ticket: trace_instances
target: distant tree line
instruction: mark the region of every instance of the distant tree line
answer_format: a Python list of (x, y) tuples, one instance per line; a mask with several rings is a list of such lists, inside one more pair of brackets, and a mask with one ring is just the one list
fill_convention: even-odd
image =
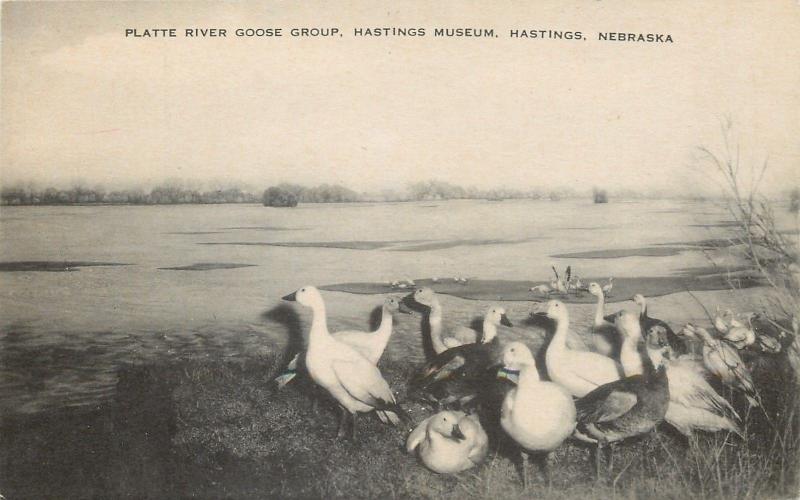
[(204, 191), (171, 185), (160, 185), (147, 192), (141, 189), (134, 189), (111, 191), (107, 191), (101, 188), (74, 187), (69, 189), (48, 188), (39, 190), (28, 187), (4, 187), (0, 192), (0, 205), (58, 205), (81, 204), (133, 204), (138, 205), (161, 204), (209, 204), (232, 203), (251, 203), (259, 201), (257, 196), (243, 191), (238, 188), (230, 188)]
[[(570, 188), (551, 189), (533, 188), (525, 190), (506, 188), (482, 189), (474, 187), (465, 187), (441, 181), (431, 180), (411, 183), (401, 189), (387, 189), (377, 192), (361, 193), (337, 184), (323, 184), (311, 187), (296, 184), (284, 183), (269, 187), (260, 195), (235, 187), (220, 189), (202, 189), (187, 187), (177, 181), (163, 183), (147, 191), (143, 189), (107, 190), (101, 187), (90, 188), (78, 186), (67, 189), (46, 188), (40, 189), (25, 185), (3, 187), (0, 191), (0, 204), (7, 205), (127, 204), (142, 205), (173, 204), (263, 203), (268, 206), (295, 206), (299, 203), (390, 202), (445, 200), (456, 199), (485, 199), (492, 200), (515, 199), (542, 199), (554, 201), (565, 199), (591, 196), (598, 202), (607, 201), (611, 194), (618, 199), (653, 199), (676, 198), (674, 193), (625, 189), (614, 190), (612, 194), (596, 187), (590, 194)], [(790, 210), (800, 211), (800, 190), (795, 189), (785, 193), (790, 202)], [(707, 198), (702, 195), (687, 193), (678, 197), (682, 199), (702, 200)]]

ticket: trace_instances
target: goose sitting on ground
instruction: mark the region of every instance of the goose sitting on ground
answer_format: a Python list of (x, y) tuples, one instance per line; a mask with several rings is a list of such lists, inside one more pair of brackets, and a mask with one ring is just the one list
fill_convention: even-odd
[(646, 298), (641, 294), (635, 294), (632, 299), (636, 304), (640, 306), (640, 321), (642, 325), (642, 330), (645, 332), (654, 326), (659, 326), (666, 331), (667, 340), (675, 355), (681, 355), (687, 353), (687, 348), (685, 344), (674, 332), (667, 323), (659, 319), (648, 316), (648, 308)]
[(309, 375), (316, 384), (327, 390), (340, 405), (342, 411), (337, 437), (342, 437), (345, 432), (345, 425), (349, 412), (352, 422), (352, 435), (355, 440), (357, 413), (375, 412), (383, 423), (399, 424), (399, 415), (404, 415), (387, 383), (376, 366), (349, 345), (336, 339), (328, 332), (325, 306), (322, 296), (314, 286), (306, 286), (285, 297), (282, 300), (293, 301), (311, 309), (313, 313), (306, 355), (306, 365)]
[(567, 346), (566, 342), (569, 326), (569, 314), (567, 308), (561, 301), (551, 300), (546, 303), (546, 310), (534, 313), (545, 316), (556, 322), (556, 328), (546, 352), (546, 369), (551, 380), (561, 385), (571, 394), (577, 397), (581, 397), (602, 385), (619, 379), (621, 372), (616, 362), (605, 356), (592, 352), (572, 350)]
[(416, 452), (423, 464), (429, 469), (438, 473), (457, 473), (473, 467), (483, 462), (487, 454), (488, 448), (488, 438), (476, 415), (468, 415), (462, 412), (443, 411), (425, 419), (411, 432), (406, 441), (406, 449), (408, 453)]
[(589, 293), (597, 298), (597, 303), (592, 328), (591, 338), (595, 351), (605, 356), (616, 358), (619, 357), (620, 342), (613, 321), (614, 315), (604, 316), (604, 304), (605, 296), (599, 284), (595, 282), (591, 282), (588, 287)]
[(418, 303), (428, 307), (430, 311), (428, 317), (430, 332), (430, 336), (433, 349), (436, 354), (440, 354), (448, 349), (462, 345), (478, 342), (479, 333), (472, 329), (466, 328), (460, 328), (446, 334), (444, 333), (442, 315), (442, 307), (436, 294), (431, 288), (424, 287), (416, 290), (413, 295), (413, 299)]
[(497, 325), (512, 326), (505, 313), (505, 309), (498, 306), (490, 306), (484, 318), (484, 331), (480, 342), (456, 346), (439, 354), (422, 368), (412, 379), (409, 385), (409, 393), (426, 396), (439, 404), (448, 405), (455, 403), (463, 405), (473, 400), (485, 384), (487, 373), (491, 374), (502, 359), (502, 347), (497, 338)]
[(680, 333), (691, 338), (699, 338), (703, 343), (703, 362), (708, 371), (719, 378), (724, 384), (743, 392), (751, 406), (759, 406), (758, 397), (753, 383), (752, 376), (739, 355), (735, 347), (719, 339), (714, 338), (706, 329), (689, 324), (682, 329)]
[[(648, 356), (644, 344), (640, 342), (636, 345), (643, 368), (643, 374), (634, 375), (603, 385), (576, 401), (577, 421), (576, 438), (596, 442), (597, 447), (595, 467), (599, 479), (600, 471), (600, 453), (603, 446), (615, 443), (627, 438), (642, 435), (651, 431), (663, 420), (667, 410), (670, 396), (666, 370), (663, 365), (655, 366)], [(641, 337), (641, 331), (637, 316), (621, 317), (617, 327), (624, 336)], [(608, 466), (610, 471), (613, 458), (613, 448), (610, 448), (611, 455)]]
[(665, 417), (666, 421), (688, 438), (695, 429), (709, 432), (728, 431), (743, 436), (738, 424), (740, 418), (728, 401), (717, 393), (705, 379), (706, 372), (696, 361), (689, 359), (668, 359), (673, 352), (667, 340), (666, 332), (659, 324), (652, 327), (645, 333), (647, 352), (655, 365), (662, 364), (662, 358), (667, 358), (665, 363), (669, 385), (670, 400)]
[[(401, 311), (400, 300), (394, 297), (387, 297), (383, 302), (380, 325), (374, 332), (352, 331), (340, 331), (331, 334), (335, 339), (349, 345), (373, 364), (377, 365), (391, 337), (393, 325), (393, 314)], [(296, 377), (300, 357), (302, 353), (297, 353), (289, 363), (284, 371), (274, 379), (279, 389), (283, 388)]]
[(521, 448), (523, 463), (523, 483), (526, 489), (528, 485), (528, 453), (542, 453), (542, 466), (547, 482), (550, 481), (547, 464), (549, 453), (561, 445), (563, 441), (573, 433), (576, 423), (576, 409), (571, 395), (561, 386), (555, 383), (540, 380), (533, 355), (527, 346), (519, 341), (507, 344), (503, 352), (503, 361), (505, 370), (519, 371), (519, 380), (516, 388), (509, 390), (503, 402), (501, 412), (501, 425), (504, 430)]

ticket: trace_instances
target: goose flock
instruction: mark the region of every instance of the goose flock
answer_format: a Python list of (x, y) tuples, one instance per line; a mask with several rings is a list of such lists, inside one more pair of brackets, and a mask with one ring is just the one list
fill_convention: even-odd
[[(325, 303), (317, 287), (305, 286), (282, 299), (299, 303), (313, 311), (306, 352), (296, 355), (274, 381), (281, 388), (295, 378), (302, 361), (309, 377), (338, 403), (341, 413), (337, 437), (345, 437), (349, 420), (353, 439), (357, 436), (357, 415), (374, 412), (385, 425), (413, 424), (377, 367), (393, 331), (393, 315), (404, 312), (400, 302), (410, 301), (424, 308), (433, 353), (409, 380), (406, 396), (431, 406), (433, 413), (416, 424), (406, 440), (406, 451), (415, 455), (426, 468), (438, 473), (457, 473), (481, 464), (498, 436), (506, 435), (518, 448), (522, 464), (522, 482), (527, 488), (529, 457), (538, 459), (549, 484), (549, 454), (569, 439), (589, 444), (594, 453), (597, 478), (601, 479), (601, 450), (607, 449), (610, 470), (614, 444), (655, 431), (663, 421), (687, 437), (696, 431), (726, 432), (743, 438), (741, 417), (719, 390), (724, 387), (741, 394), (752, 407), (760, 405), (760, 398), (738, 349), (768, 344), (728, 310), (714, 318), (716, 334), (690, 323), (675, 332), (665, 321), (650, 317), (645, 296), (637, 294), (631, 299), (639, 309), (606, 315), (603, 303), (613, 285), (612, 277), (604, 288), (592, 281), (584, 290), (598, 298), (589, 336), (593, 340), (594, 350), (576, 350), (567, 345), (571, 316), (565, 303), (553, 298), (537, 305), (531, 316), (555, 326), (541, 358), (524, 342), (507, 340), (506, 329), (515, 328), (503, 307), (493, 304), (484, 311), (482, 328), (445, 328), (442, 305), (433, 288), (418, 287), (406, 298), (387, 297), (382, 305), (380, 326), (372, 332), (328, 330)], [(566, 281), (557, 274), (553, 290), (567, 294), (576, 281), (567, 269)]]

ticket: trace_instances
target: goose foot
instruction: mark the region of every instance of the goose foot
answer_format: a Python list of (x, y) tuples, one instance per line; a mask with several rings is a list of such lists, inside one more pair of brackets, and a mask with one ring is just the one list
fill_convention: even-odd
[(552, 485), (552, 482), (549, 469), (549, 465), (550, 453), (544, 452), (541, 457), (540, 461), (540, 465), (543, 476), (548, 489), (551, 489)]
[(344, 437), (346, 433), (345, 426), (346, 428), (346, 423), (348, 412), (344, 407), (340, 407), (340, 416), (339, 425), (337, 433), (336, 440), (338, 440)]
[(521, 451), (522, 465), (522, 472), (523, 490), (527, 492), (529, 484), (528, 478), (529, 456), (525, 451)]

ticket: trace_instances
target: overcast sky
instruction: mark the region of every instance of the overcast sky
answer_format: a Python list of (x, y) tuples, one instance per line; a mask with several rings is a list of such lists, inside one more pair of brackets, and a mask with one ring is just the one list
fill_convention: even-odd
[[(361, 190), (403, 187), (409, 182), (431, 178), (480, 187), (563, 186), (686, 190), (704, 185), (692, 176), (696, 145), (720, 146), (719, 118), (730, 115), (737, 127), (743, 162), (770, 159), (769, 188), (798, 182), (800, 156), (800, 5), (796, 0), (765, 2), (650, 2), (635, 9), (626, 2), (465, 2), (394, 2), (380, 6), (371, 2), (175, 3), (4, 3), (2, 14), (2, 184), (33, 180), (39, 184), (65, 186), (77, 181), (109, 186), (150, 185), (168, 178), (241, 182), (261, 187), (279, 181), (303, 183), (337, 182)], [(137, 39), (124, 37), (124, 28), (184, 28), (193, 26), (228, 28), (228, 39)], [(426, 27), (425, 38), (353, 38), (353, 27)], [(598, 31), (669, 33), (674, 44), (599, 42)], [(508, 29), (581, 30), (587, 41), (510, 39)], [(489, 39), (434, 39), (434, 27), (492, 27), (500, 37)], [(290, 27), (339, 27), (345, 36), (332, 39), (305, 39), (288, 36)], [(236, 27), (284, 27), (281, 39), (241, 39), (232, 35)]]

